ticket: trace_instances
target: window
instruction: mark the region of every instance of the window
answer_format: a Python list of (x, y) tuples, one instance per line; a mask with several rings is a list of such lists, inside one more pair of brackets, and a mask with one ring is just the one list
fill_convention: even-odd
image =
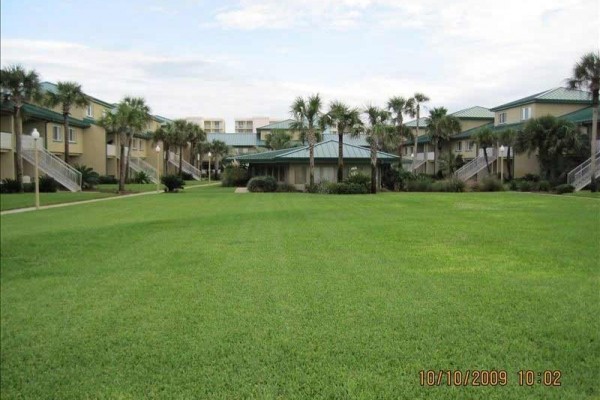
[(87, 106), (86, 113), (87, 116), (89, 117), (93, 117), (93, 103), (90, 102)]
[(69, 128), (69, 142), (72, 143), (76, 143), (76, 133), (73, 128)]
[(456, 146), (455, 151), (458, 152), (462, 152), (462, 141), (458, 141), (456, 144)]
[(474, 141), (468, 141), (467, 144), (467, 150), (470, 151), (473, 149), (475, 144)]
[(60, 126), (53, 126), (53, 133), (52, 135), (53, 141), (61, 142), (62, 140), (62, 130)]
[(521, 119), (523, 120), (527, 120), (531, 118), (531, 107), (525, 107), (521, 109)]
[(507, 118), (506, 112), (502, 112), (504, 113), (500, 113), (498, 117), (498, 123), (501, 124), (505, 124), (506, 122), (506, 116)]

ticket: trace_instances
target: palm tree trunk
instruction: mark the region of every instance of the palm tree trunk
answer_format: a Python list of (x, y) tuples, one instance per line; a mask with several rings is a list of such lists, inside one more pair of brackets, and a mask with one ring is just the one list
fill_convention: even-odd
[(592, 123), (591, 146), (591, 160), (590, 164), (591, 172), (591, 179), (590, 188), (592, 192), (597, 192), (596, 177), (596, 154), (598, 150), (597, 147), (598, 118), (599, 106), (599, 90), (595, 89), (593, 92), (593, 96), (592, 105), (593, 109), (592, 114)]
[(374, 142), (371, 146), (371, 192), (372, 194), (376, 194), (377, 190), (377, 151), (375, 143)]
[(490, 166), (488, 161), (487, 148), (488, 147), (483, 147), (484, 153), (484, 158), (486, 162), (486, 167), (489, 175), (490, 174), (491, 174)]
[(129, 173), (130, 157), (132, 145), (133, 136), (131, 134), (128, 139), (128, 148), (126, 157), (125, 176), (125, 177), (126, 182), (129, 178)]
[(68, 109), (65, 109), (63, 113), (64, 141), (64, 160), (68, 165), (69, 161), (69, 125), (68, 121), (69, 111)]
[(437, 144), (434, 144), (434, 169), (433, 174), (434, 176), (437, 172)]
[(308, 136), (309, 146), (309, 183), (311, 186), (314, 185), (314, 144), (315, 146), (314, 133), (310, 130)]
[(453, 164), (452, 155), (451, 144), (452, 143), (448, 142), (448, 161), (449, 165), (448, 166), (449, 176), (452, 175), (453, 171)]
[(119, 187), (118, 191), (122, 193), (125, 189), (124, 184), (125, 186), (125, 170), (126, 166), (125, 157), (126, 157), (125, 148), (124, 142), (126, 141), (126, 137), (123, 137), (123, 135), (121, 135), (120, 146), (120, 160), (119, 183)]
[(182, 176), (182, 171), (183, 151), (183, 147), (184, 146), (180, 145), (179, 150), (179, 175)]
[(16, 155), (15, 162), (16, 178), (19, 186), (18, 193), (24, 193), (23, 184), (23, 170), (22, 147), (22, 127), (21, 106), (14, 106), (14, 113), (13, 128), (15, 135), (15, 147)]
[(507, 168), (508, 176), (509, 180), (512, 180), (512, 172), (511, 159), (511, 155), (510, 146), (508, 146), (507, 151)]
[(168, 173), (169, 155), (169, 145), (163, 142), (164, 150), (164, 156), (165, 156), (163, 168), (164, 170), (163, 175), (167, 175)]
[[(416, 171), (417, 151), (418, 145), (419, 127), (420, 109), (420, 108), (419, 104), (417, 104), (416, 123), (416, 132), (414, 142), (414, 148), (413, 167), (412, 165), (413, 172), (417, 172)], [(435, 153), (434, 155), (434, 174), (435, 172)]]
[(338, 167), (337, 178), (337, 182), (340, 183), (343, 181), (343, 171), (344, 167), (343, 162), (343, 133), (338, 132)]

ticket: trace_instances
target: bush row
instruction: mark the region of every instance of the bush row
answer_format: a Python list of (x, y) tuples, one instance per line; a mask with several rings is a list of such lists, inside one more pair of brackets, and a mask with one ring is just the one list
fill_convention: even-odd
[[(40, 192), (44, 192), (49, 193), (58, 191), (59, 185), (52, 177), (48, 176), (39, 176), (39, 188)], [(2, 180), (2, 184), (0, 186), (0, 193), (18, 193), (19, 189), (18, 183), (16, 179), (11, 179), (7, 178)], [(35, 183), (31, 182), (32, 183), (24, 183), (23, 186), (24, 192), (35, 192)]]

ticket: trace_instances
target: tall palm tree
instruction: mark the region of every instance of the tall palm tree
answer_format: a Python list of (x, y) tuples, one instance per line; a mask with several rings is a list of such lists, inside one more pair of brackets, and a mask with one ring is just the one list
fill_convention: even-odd
[(356, 108), (352, 108), (339, 101), (334, 101), (330, 103), (329, 111), (321, 118), (321, 124), (323, 128), (327, 125), (335, 125), (338, 132), (338, 162), (337, 181), (342, 182), (344, 178), (343, 175), (344, 166), (343, 159), (343, 140), (344, 134), (353, 133), (361, 123), (359, 110)]
[[(437, 152), (442, 149), (444, 143), (449, 143), (453, 135), (460, 133), (461, 129), (460, 122), (455, 116), (449, 115), (448, 116), (446, 107), (437, 107), (430, 110), (430, 115), (427, 119), (428, 128), (427, 128), (431, 141), (434, 146), (434, 173), (437, 173)], [(453, 169), (452, 160), (453, 159), (451, 146), (448, 146), (448, 170), (451, 174)]]
[(508, 174), (508, 179), (511, 180), (513, 176), (512, 171), (512, 161), (511, 150), (514, 146), (516, 142), (517, 134), (515, 130), (509, 128), (500, 132), (498, 136), (500, 144), (507, 147), (507, 156), (506, 158)]
[(596, 168), (597, 141), (599, 104), (600, 80), (600, 52), (591, 52), (586, 54), (575, 64), (572, 77), (568, 81), (569, 87), (574, 88), (586, 88), (592, 92), (592, 105), (593, 109), (592, 114), (591, 154), (591, 161), (590, 165), (591, 171), (591, 182), (590, 187), (592, 192), (597, 191), (596, 178), (595, 172)]
[(182, 176), (183, 158), (183, 148), (187, 145), (190, 134), (190, 126), (189, 122), (183, 119), (178, 119), (173, 122), (173, 140), (172, 144), (178, 147), (179, 157), (179, 161), (178, 174)]
[(310, 96), (305, 100), (301, 97), (297, 97), (291, 107), (291, 113), (296, 120), (293, 129), (304, 131), (304, 127), (306, 123), (306, 132), (309, 145), (309, 181), (310, 185), (314, 185), (314, 147), (316, 143), (316, 132), (321, 114), (321, 109), (322, 103), (319, 94)]
[(129, 173), (130, 157), (133, 141), (133, 137), (137, 134), (141, 134), (151, 118), (150, 113), (151, 111), (144, 98), (140, 97), (131, 97), (127, 96), (123, 100), (124, 103), (128, 105), (127, 126), (127, 140), (128, 150), (126, 155), (125, 174), (125, 180), (127, 180)]
[(188, 142), (190, 143), (190, 162), (193, 166), (195, 164), (196, 160), (197, 143), (202, 142), (206, 140), (206, 134), (202, 128), (197, 124), (193, 122), (188, 122), (189, 130)]
[(218, 174), (220, 161), (223, 157), (229, 153), (229, 146), (225, 142), (218, 140), (213, 140), (210, 144), (209, 148), (214, 158), (214, 165), (216, 173)]
[(490, 165), (488, 160), (487, 149), (493, 146), (496, 140), (492, 130), (488, 126), (480, 129), (475, 133), (474, 137), (479, 149), (483, 149), (484, 154), (484, 158), (486, 162), (486, 166), (488, 173), (491, 173)]
[(171, 147), (175, 146), (176, 138), (175, 128), (173, 122), (168, 123), (163, 125), (154, 131), (152, 136), (154, 143), (162, 142), (163, 146), (163, 151), (165, 155), (165, 159), (163, 165), (163, 174), (166, 175), (168, 174), (168, 159)]
[[(397, 150), (400, 157), (402, 157), (402, 148), (403, 140), (408, 137), (409, 133), (408, 129), (404, 126), (403, 119), (404, 114), (410, 111), (411, 102), (404, 98), (400, 96), (396, 96), (389, 99), (387, 104), (387, 108), (391, 115), (391, 120), (396, 129), (396, 134), (397, 138), (396, 142), (398, 146)], [(400, 168), (402, 168), (402, 164), (400, 161)]]
[(200, 156), (198, 162), (198, 168), (202, 171), (203, 158), (204, 154), (208, 152), (210, 147), (210, 144), (204, 140), (199, 142), (198, 142), (195, 147), (196, 147), (196, 151), (199, 156)]
[(389, 112), (374, 106), (368, 106), (364, 111), (365, 116), (366, 114), (368, 124), (365, 129), (370, 147), (371, 169), (371, 193), (375, 194), (377, 191), (377, 152), (379, 151), (380, 145), (387, 133), (393, 132), (394, 128), (386, 124), (390, 116)]
[(50, 107), (60, 106), (62, 109), (64, 135), (63, 133), (64, 145), (64, 159), (67, 164), (69, 161), (69, 115), (70, 117), (72, 107), (86, 107), (89, 103), (88, 99), (81, 89), (81, 85), (75, 82), (67, 81), (58, 81), (56, 91), (48, 91), (46, 94), (46, 104)]
[(40, 81), (38, 73), (34, 70), (27, 71), (21, 65), (11, 65), (1, 69), (0, 74), (0, 88), (2, 96), (2, 102), (7, 102), (12, 104), (13, 114), (13, 130), (15, 137), (15, 148), (16, 156), (15, 165), (16, 179), (18, 183), (20, 193), (24, 192), (22, 183), (23, 175), (22, 146), (21, 134), (22, 136), (22, 116), (21, 111), (22, 107), (26, 102), (39, 100), (41, 95), (41, 90)]
[(420, 112), (422, 103), (428, 102), (430, 99), (426, 95), (416, 92), (413, 97), (408, 100), (406, 108), (407, 112), (412, 118), (416, 118), (416, 132), (414, 138), (414, 150), (413, 165), (412, 167), (414, 171), (416, 166), (416, 162), (418, 146), (418, 141), (420, 122)]
[(130, 112), (129, 106), (125, 102), (120, 102), (116, 108), (107, 113), (100, 119), (99, 124), (104, 127), (107, 132), (110, 133), (117, 134), (119, 138), (120, 149), (119, 170), (119, 191), (121, 192), (125, 190), (124, 183), (125, 185), (125, 159), (126, 157), (125, 146), (128, 128), (128, 120)]

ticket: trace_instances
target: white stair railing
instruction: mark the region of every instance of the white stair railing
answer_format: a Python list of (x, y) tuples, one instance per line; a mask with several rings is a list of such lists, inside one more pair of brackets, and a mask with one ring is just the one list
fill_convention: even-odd
[[(188, 162), (182, 159), (182, 170), (187, 173), (191, 175), (196, 180), (201, 180), (201, 171)], [(169, 150), (169, 162), (173, 165), (177, 167), (179, 166), (180, 156)]]
[(137, 157), (130, 157), (129, 167), (136, 172), (144, 172), (150, 179), (154, 183), (158, 183), (158, 176), (157, 169), (153, 167), (153, 166), (142, 159)]
[[(81, 173), (58, 157), (53, 154), (43, 147), (41, 140), (38, 140), (37, 146), (38, 148), (38, 165), (39, 169), (56, 180), (59, 183), (69, 190), (73, 192), (81, 191), (82, 179)], [(27, 135), (22, 135), (22, 157), (31, 164), (35, 166), (35, 142), (31, 136)]]
[(428, 160), (422, 159), (418, 159), (413, 163), (411, 163), (410, 167), (411, 171), (415, 171), (427, 161)]
[(497, 152), (493, 149), (487, 149), (487, 164), (484, 154), (480, 155), (454, 172), (454, 176), (462, 181), (466, 181), (472, 177), (483, 169), (489, 164), (491, 165), (497, 158)]
[[(568, 173), (567, 178), (567, 183), (574, 187), (576, 192), (582, 189), (586, 186), (591, 183), (591, 157), (585, 161), (575, 168)], [(600, 172), (600, 149), (596, 155), (596, 166), (595, 164), (596, 177), (598, 177), (598, 172)]]

